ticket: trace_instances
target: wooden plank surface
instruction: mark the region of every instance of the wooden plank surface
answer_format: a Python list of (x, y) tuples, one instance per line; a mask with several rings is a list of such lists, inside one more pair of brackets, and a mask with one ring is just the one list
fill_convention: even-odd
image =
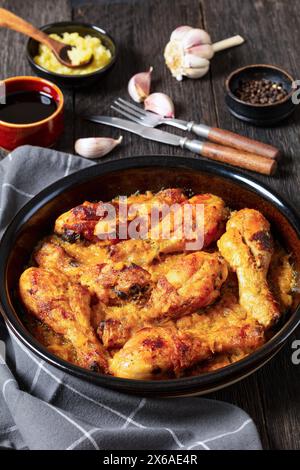
[[(300, 106), (289, 119), (277, 127), (266, 129), (245, 124), (231, 116), (227, 110), (224, 101), (224, 82), (227, 75), (236, 68), (253, 63), (270, 63), (286, 69), (295, 79), (299, 78), (300, 69), (295, 45), (300, 42), (299, 1), (277, 0), (257, 0), (253, 1), (235, 0), (203, 0), (202, 11), (206, 28), (211, 34), (214, 41), (236, 34), (241, 34), (248, 41), (241, 47), (216, 55), (211, 66), (212, 83), (219, 126), (239, 132), (251, 137), (258, 138), (272, 143), (283, 150), (284, 157), (277, 176), (269, 178), (261, 176), (256, 177), (266, 183), (291, 203), (300, 211), (300, 171), (299, 160), (300, 156), (299, 135)], [(271, 448), (283, 449), (292, 448), (300, 449), (299, 431), (300, 427), (300, 367), (291, 363), (291, 344), (295, 337), (300, 337), (299, 329), (280, 354), (255, 376), (262, 400), (267, 439)], [(229, 390), (216, 395), (230, 400)]]
[[(127, 83), (132, 75), (140, 71), (148, 70), (150, 66), (154, 66), (153, 77), (153, 90), (166, 93), (173, 98), (178, 116), (199, 120), (204, 117), (206, 121), (214, 123), (216, 118), (214, 109), (213, 98), (209, 76), (205, 77), (202, 82), (189, 80), (178, 83), (171, 76), (164, 64), (163, 51), (172, 30), (181, 22), (188, 24), (203, 24), (198, 0), (189, 1), (189, 9), (186, 0), (153, 0), (144, 2), (136, 1), (114, 3), (102, 2), (93, 6), (89, 3), (74, 11), (74, 19), (87, 21), (96, 23), (112, 34), (119, 47), (119, 57), (114, 71), (95, 86), (92, 90), (76, 92), (75, 104), (77, 114), (85, 113), (114, 114), (110, 109), (113, 100), (118, 97), (128, 98), (127, 89)], [(123, 143), (110, 158), (121, 158), (129, 155), (166, 154), (183, 155), (191, 155), (189, 151), (184, 152), (179, 148), (161, 145), (150, 141), (141, 141), (140, 137), (103, 126), (83, 122), (77, 117), (75, 133), (77, 138), (94, 135), (111, 136), (117, 136), (121, 133), (124, 137)], [(167, 129), (172, 133), (172, 127)]]
[(233, 117), (227, 110), (224, 100), (225, 92), (225, 78), (234, 70), (245, 65), (257, 63), (265, 63), (279, 66), (288, 71), (295, 79), (299, 78), (300, 70), (295, 45), (300, 42), (299, 0), (290, 1), (286, 0), (255, 0), (251, 1), (235, 0), (204, 0), (202, 4), (205, 26), (215, 40), (235, 34), (240, 34), (247, 40), (244, 45), (215, 55), (211, 65), (212, 83), (218, 119), (218, 125), (254, 138), (273, 143), (281, 148), (284, 154), (284, 159), (276, 176), (267, 178), (263, 176), (257, 176), (260, 180), (279, 191), (296, 206), (300, 208), (300, 193), (294, 190), (300, 186), (300, 174), (299, 167), (300, 149), (298, 143), (300, 112), (300, 105), (292, 116), (276, 127), (266, 128), (258, 128), (242, 122)]
[[(97, 24), (112, 34), (120, 47), (119, 59), (113, 72), (93, 88), (84, 91), (64, 92), (66, 100), (66, 128), (63, 139), (57, 144), (58, 149), (73, 152), (75, 138), (95, 135), (118, 136), (119, 131), (81, 121), (79, 115), (85, 112), (111, 115), (110, 108), (111, 101), (118, 96), (127, 97), (127, 82), (132, 74), (154, 65), (153, 90), (165, 92), (173, 97), (178, 117), (197, 120), (212, 125), (216, 125), (279, 145), (286, 155), (276, 178), (257, 177), (265, 182), (300, 209), (300, 194), (297, 190), (300, 182), (299, 155), (299, 129), (300, 107), (292, 117), (282, 125), (269, 129), (259, 129), (242, 123), (230, 116), (224, 102), (224, 82), (226, 77), (234, 68), (251, 63), (272, 63), (283, 67), (299, 78), (297, 46), (300, 39), (300, 28), (298, 16), (300, 0), (202, 0), (200, 5), (199, 0), (119, 0), (111, 2), (105, 0), (91, 1), (72, 9), (69, 0), (33, 0), (29, 2), (25, 0), (2, 0), (1, 5), (28, 19), (38, 26), (49, 22), (66, 20), (71, 18)], [(300, 335), (299, 329), (281, 353), (264, 368), (245, 380), (210, 396), (236, 404), (249, 413), (257, 425), (265, 448), (288, 449), (300, 449), (299, 431), (300, 423), (300, 367), (291, 363), (291, 341)], [(213, 60), (210, 74), (200, 80), (188, 80), (178, 83), (172, 78), (164, 65), (162, 53), (171, 31), (180, 24), (188, 24), (207, 28), (214, 41), (235, 34), (243, 34), (248, 41), (245, 45), (217, 55)], [(22, 36), (5, 30), (0, 30), (0, 62), (1, 78), (32, 73), (24, 57), (25, 42)], [(174, 158), (184, 152), (170, 147), (156, 144), (122, 132), (125, 143), (106, 159), (121, 158), (128, 155), (175, 154)]]

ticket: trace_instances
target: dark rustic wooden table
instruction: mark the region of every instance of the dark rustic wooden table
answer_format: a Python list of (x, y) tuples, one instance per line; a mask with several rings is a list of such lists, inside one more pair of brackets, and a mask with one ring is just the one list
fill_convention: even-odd
[[(298, 46), (300, 42), (300, 0), (186, 0), (96, 0), (89, 2), (77, 1), (76, 7), (66, 0), (1, 0), (1, 6), (10, 9), (39, 26), (55, 21), (76, 20), (94, 23), (104, 28), (114, 36), (119, 46), (119, 56), (115, 69), (108, 77), (91, 89), (76, 92), (66, 91), (66, 129), (63, 137), (57, 146), (58, 149), (73, 152), (75, 138), (104, 135), (118, 136), (120, 132), (81, 121), (79, 115), (84, 112), (110, 114), (109, 108), (113, 98), (120, 96), (126, 97), (127, 82), (132, 74), (154, 66), (154, 89), (166, 92), (174, 98), (178, 117), (187, 118), (236, 131), (248, 136), (257, 138), (281, 147), (284, 153), (284, 158), (276, 177), (257, 177), (287, 199), (300, 211), (300, 152), (299, 148), (300, 106), (289, 120), (276, 128), (260, 129), (241, 123), (230, 115), (224, 103), (224, 78), (234, 69), (240, 66), (253, 63), (267, 63), (279, 65), (288, 70), (296, 78), (300, 79), (299, 54)], [(262, 369), (243, 381), (211, 396), (235, 404), (248, 412), (256, 422), (265, 449), (300, 449), (300, 366), (293, 365), (291, 359), (292, 351), (291, 344), (300, 334), (299, 329), (278, 356)], [(215, 41), (236, 34), (242, 34), (248, 41), (243, 46), (218, 54), (213, 60), (210, 72), (205, 78), (198, 80), (188, 80), (178, 83), (172, 78), (164, 65), (162, 52), (172, 30), (182, 24), (200, 26), (208, 30)], [(0, 30), (0, 56), (1, 78), (18, 75), (32, 74), (25, 57), (25, 40), (21, 35), (5, 30)], [(180, 150), (150, 142), (124, 132), (123, 145), (108, 158), (120, 158), (131, 155), (172, 154), (177, 155), (186, 153)]]

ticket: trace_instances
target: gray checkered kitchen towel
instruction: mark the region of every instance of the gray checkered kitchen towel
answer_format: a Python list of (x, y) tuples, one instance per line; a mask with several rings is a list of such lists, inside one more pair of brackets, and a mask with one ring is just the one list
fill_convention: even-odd
[[(0, 346), (3, 358), (0, 357), (0, 444), (1, 448), (24, 449), (103, 449), (107, 450), (146, 449), (168, 450), (203, 449), (261, 449), (261, 443), (254, 423), (246, 413), (233, 405), (199, 397), (171, 399), (154, 399), (131, 396), (102, 388), (69, 375), (51, 366), (37, 357), (8, 333), (4, 325), (0, 319)], [(19, 148), (0, 162), (0, 187), (1, 195), (0, 230), (4, 229), (19, 208), (37, 193), (51, 183), (69, 174), (95, 163), (75, 156), (35, 147), (25, 146)]]

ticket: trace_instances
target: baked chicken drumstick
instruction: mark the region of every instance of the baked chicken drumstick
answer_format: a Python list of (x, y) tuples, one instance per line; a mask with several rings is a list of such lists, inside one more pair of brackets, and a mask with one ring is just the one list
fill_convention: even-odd
[(243, 209), (234, 213), (227, 223), (226, 231), (218, 242), (218, 247), (222, 255), (226, 260), (230, 266), (237, 274), (239, 286), (239, 300), (241, 305), (262, 325), (267, 329), (273, 325), (280, 316), (279, 307), (270, 290), (267, 280), (267, 275), (273, 252), (273, 241), (271, 236), (269, 223), (260, 212), (252, 209)]
[(78, 364), (85, 368), (95, 371), (107, 373), (107, 362), (104, 349), (94, 333), (90, 323), (90, 303), (91, 299), (88, 290), (79, 284), (73, 283), (65, 276), (60, 272), (48, 271), (44, 269), (32, 267), (26, 270), (21, 276), (19, 284), (20, 294), (22, 300), (29, 312), (51, 328), (57, 333), (65, 336), (72, 344), (76, 353)]
[(156, 281), (152, 273), (152, 285), (145, 303), (141, 305), (139, 302), (131, 302), (122, 306), (117, 306), (107, 309), (105, 318), (101, 323), (98, 333), (106, 348), (114, 348), (122, 346), (133, 333), (144, 325), (177, 318), (211, 304), (219, 297), (221, 288), (227, 277), (227, 264), (221, 256), (216, 253), (195, 252), (188, 255), (183, 254), (175, 257), (173, 264), (169, 262), (165, 273), (158, 276)]
[(209, 359), (220, 353), (229, 354), (238, 350), (248, 353), (264, 343), (264, 329), (239, 306), (235, 294), (229, 290), (225, 291), (221, 300), (203, 311), (185, 316), (175, 322), (170, 322), (164, 326), (147, 327), (136, 332), (120, 351), (116, 353), (110, 363), (110, 372), (114, 375), (134, 379), (155, 379), (171, 377), (179, 377), (185, 374), (186, 370), (202, 361)]
[(226, 280), (228, 272), (227, 264), (221, 256), (217, 253), (198, 252), (171, 256), (164, 261), (147, 269), (136, 265), (120, 263), (114, 265), (107, 263), (87, 267), (79, 263), (74, 263), (74, 259), (67, 255), (63, 248), (50, 241), (45, 241), (34, 256), (35, 260), (40, 268), (55, 270), (72, 279), (73, 283), (78, 283), (87, 288), (91, 295), (96, 297), (99, 301), (98, 310), (103, 312), (100, 326), (97, 331), (106, 348), (114, 348), (121, 347), (131, 335), (135, 331), (143, 326), (146, 322), (150, 323), (168, 318), (176, 318), (211, 304), (219, 297), (221, 287)]
[[(63, 237), (68, 241), (72, 243), (80, 239), (96, 243), (101, 239), (97, 236), (101, 231), (101, 224), (106, 212), (105, 210), (106, 204), (101, 201), (93, 203), (86, 200), (84, 203), (75, 207), (59, 216), (55, 223), (55, 233)], [(137, 213), (137, 208), (144, 218), (150, 215), (151, 210), (154, 205), (164, 204), (169, 205), (176, 204), (180, 204), (187, 200), (187, 198), (180, 189), (174, 189), (170, 188), (159, 192), (154, 195), (149, 191), (144, 194), (133, 195), (127, 198), (126, 201), (128, 214), (133, 214), (128, 217), (127, 223), (131, 222)], [(120, 213), (120, 209), (123, 203), (117, 198), (110, 201), (110, 205), (115, 208), (116, 220), (116, 239), (112, 240), (106, 240), (106, 244), (112, 244), (118, 241), (118, 228), (121, 218)], [(107, 228), (107, 223), (102, 226)]]
[[(174, 211), (163, 217), (157, 227), (155, 235), (150, 231), (144, 239), (136, 239), (132, 238), (112, 246), (110, 254), (112, 262), (126, 261), (141, 265), (150, 264), (162, 254), (168, 254), (183, 251), (198, 251), (209, 246), (210, 244), (218, 239), (224, 231), (225, 227), (225, 223), (228, 216), (228, 211), (223, 200), (219, 197), (211, 194), (199, 194), (178, 204)], [(191, 209), (191, 219), (194, 226), (194, 231), (187, 237), (183, 230), (180, 235), (180, 228), (183, 228), (185, 220), (185, 205)], [(197, 211), (200, 206), (203, 210), (203, 227), (201, 222), (197, 228)], [(199, 240), (201, 246), (195, 243), (200, 232), (203, 240)], [(166, 224), (168, 224), (169, 230), (168, 236), (164, 236)]]

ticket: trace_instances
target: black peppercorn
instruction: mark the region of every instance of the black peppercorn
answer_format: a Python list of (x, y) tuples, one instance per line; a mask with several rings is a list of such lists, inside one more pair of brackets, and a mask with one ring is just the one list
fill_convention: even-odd
[(237, 89), (235, 92), (236, 96), (241, 100), (253, 104), (259, 104), (263, 105), (276, 103), (286, 97), (288, 93), (283, 87), (282, 83), (274, 82), (270, 80), (264, 79), (258, 80), (241, 80)]

